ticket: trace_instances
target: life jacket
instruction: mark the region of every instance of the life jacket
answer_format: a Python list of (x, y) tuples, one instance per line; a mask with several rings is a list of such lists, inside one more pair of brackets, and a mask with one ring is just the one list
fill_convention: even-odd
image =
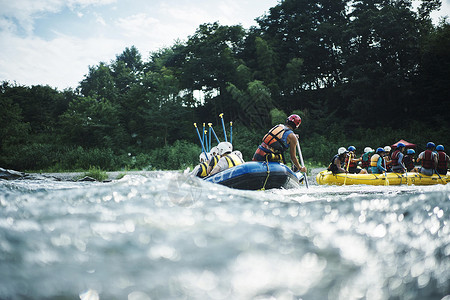
[(220, 159), (220, 155), (216, 155), (212, 157), (209, 163), (209, 165), (213, 170), (214, 168), (217, 164)]
[(405, 166), (407, 170), (408, 171), (412, 171), (410, 170), (414, 169), (414, 165), (412, 157), (413, 156), (407, 155), (406, 154), (403, 160)]
[[(346, 157), (344, 166), (347, 167), (347, 164), (349, 164), (348, 167), (348, 169), (356, 168), (357, 166), (357, 162), (352, 161), (352, 159), (353, 155), (347, 155)], [(350, 159), (350, 163), (349, 161)]]
[(338, 172), (338, 168), (335, 163), (336, 159), (340, 158), (339, 157), (339, 154), (336, 154), (332, 159), (330, 164), (328, 168), (326, 169), (329, 171), (333, 171), (331, 172), (336, 173)]
[(235, 154), (232, 153), (227, 155), (226, 154), (225, 158), (228, 164), (228, 168), (230, 168), (239, 165), (243, 163), (241, 159)]
[(446, 170), (447, 168), (447, 157), (445, 152), (443, 151), (439, 151), (438, 154), (438, 163), (436, 169), (442, 170)]
[(377, 163), (379, 158), (380, 158), (380, 155), (378, 154), (374, 154), (371, 158), (370, 162), (370, 166), (373, 167), (377, 167)]
[[(208, 163), (206, 162), (204, 162), (199, 165), (200, 167), (200, 168), (196, 175), (197, 176), (201, 178), (206, 177), (207, 175), (207, 171)], [(201, 173), (200, 171), (201, 169)]]
[(370, 165), (370, 161), (371, 157), (370, 152), (368, 152), (364, 154), (361, 157), (361, 167), (367, 169)]
[(434, 169), (433, 152), (432, 150), (425, 150), (422, 161), (422, 167), (425, 169)]
[(400, 150), (395, 150), (391, 156), (391, 166), (397, 166), (399, 163), (398, 162)]
[[(263, 138), (262, 142), (266, 145), (274, 150), (273, 152), (278, 153), (282, 153), (289, 148), (289, 146), (287, 142), (287, 138), (289, 134), (293, 132), (292, 130), (281, 124), (274, 126)], [(263, 146), (264, 148), (264, 145), (260, 145)]]

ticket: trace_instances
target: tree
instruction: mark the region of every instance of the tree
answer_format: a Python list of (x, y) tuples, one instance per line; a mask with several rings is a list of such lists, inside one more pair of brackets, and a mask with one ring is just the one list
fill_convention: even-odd
[(115, 81), (110, 68), (105, 63), (101, 62), (98, 66), (93, 67), (89, 66), (89, 74), (85, 75), (85, 77), (80, 83), (79, 87), (82, 95), (88, 97), (88, 96), (99, 100), (106, 99), (114, 103), (116, 103), (118, 92)]
[(115, 135), (120, 129), (118, 114), (118, 107), (106, 99), (99, 100), (89, 97), (80, 97), (69, 103), (69, 109), (60, 117), (61, 125), (64, 129), (63, 135), (68, 142), (77, 145), (85, 147), (103, 147), (115, 149), (121, 145), (117, 143), (116, 137), (121, 135)]
[(232, 96), (240, 104), (240, 118), (244, 123), (256, 128), (263, 129), (270, 126), (271, 120), (270, 115), (267, 113), (274, 107), (271, 99), (270, 92), (267, 87), (264, 86), (263, 82), (256, 80), (249, 83), (247, 89), (243, 91), (239, 89), (229, 82), (228, 89)]
[(0, 87), (0, 133), (0, 153), (9, 146), (13, 146), (23, 144), (26, 140), (29, 130), (29, 123), (23, 122), (22, 112), (20, 106), (16, 103), (14, 103), (12, 99), (8, 97), (7, 92), (10, 88), (9, 83), (4, 81)]

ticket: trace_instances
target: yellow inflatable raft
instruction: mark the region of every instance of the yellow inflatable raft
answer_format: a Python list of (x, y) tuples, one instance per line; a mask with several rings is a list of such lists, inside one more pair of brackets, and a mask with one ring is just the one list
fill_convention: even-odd
[(424, 185), (447, 184), (450, 180), (450, 171), (445, 175), (439, 175), (435, 174), (432, 176), (427, 176), (420, 173), (411, 172), (400, 174), (402, 173), (391, 173), (389, 172), (385, 174), (349, 174), (341, 173), (333, 175), (331, 171), (325, 170), (316, 175), (316, 180), (319, 185), (345, 185), (365, 184), (368, 185)]

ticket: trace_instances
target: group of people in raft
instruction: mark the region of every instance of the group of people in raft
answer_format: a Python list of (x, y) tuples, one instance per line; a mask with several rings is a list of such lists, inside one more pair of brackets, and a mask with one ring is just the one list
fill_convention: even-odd
[[(301, 120), (300, 116), (293, 114), (287, 118), (285, 124), (279, 124), (273, 127), (263, 138), (261, 143), (256, 150), (252, 160), (255, 161), (264, 161), (285, 162), (284, 152), (289, 151), (294, 170), (298, 171), (306, 172), (306, 168), (300, 165), (296, 156), (296, 148), (298, 141), (298, 136), (293, 132), (301, 125)], [(202, 178), (213, 175), (227, 169), (244, 163), (241, 152), (237, 150), (233, 151), (233, 147), (231, 143), (227, 142), (220, 142), (216, 147), (212, 147), (209, 153), (202, 152), (199, 157), (200, 164), (195, 167), (191, 174)]]
[[(349, 146), (348, 149), (340, 147), (337, 154), (333, 157), (328, 169), (334, 173), (379, 174), (387, 172), (401, 173), (406, 172), (418, 172), (430, 176), (436, 173), (446, 175), (450, 158), (445, 152), (443, 144), (437, 146), (432, 142), (428, 142), (425, 150), (418, 155), (416, 161), (414, 149), (406, 149), (405, 144), (399, 142), (394, 150), (390, 146), (380, 147), (375, 150), (369, 147), (365, 148), (363, 154), (357, 158), (355, 146)], [(275, 126), (263, 137), (262, 142), (255, 151), (252, 161), (266, 161), (285, 162), (284, 152), (289, 151), (294, 171), (306, 172), (306, 167), (300, 165), (296, 155), (298, 136), (294, 132), (301, 124), (301, 117), (293, 113), (286, 120), (285, 124), (279, 124)], [(202, 152), (199, 157), (201, 163), (195, 167), (192, 174), (203, 178), (244, 163), (241, 151), (233, 150), (232, 144), (228, 142), (220, 142), (217, 146), (212, 148), (209, 153)], [(416, 163), (421, 165), (416, 168)]]
[[(399, 142), (394, 150), (390, 146), (380, 147), (375, 150), (369, 147), (366, 147), (363, 154), (358, 158), (356, 154), (356, 148), (350, 145), (347, 150), (343, 147), (338, 149), (338, 153), (333, 157), (329, 166), (327, 169), (335, 174), (342, 173), (367, 174), (367, 173), (378, 174), (389, 172), (401, 173), (408, 172), (418, 172), (426, 175), (431, 176), (435, 173), (443, 175), (447, 175), (448, 165), (450, 161), (450, 157), (445, 153), (443, 144), (437, 146), (432, 142), (428, 142), (425, 150), (418, 155), (417, 160), (415, 158), (415, 150), (408, 148), (405, 152), (406, 147), (404, 143)], [(417, 163), (419, 166), (414, 165)]]

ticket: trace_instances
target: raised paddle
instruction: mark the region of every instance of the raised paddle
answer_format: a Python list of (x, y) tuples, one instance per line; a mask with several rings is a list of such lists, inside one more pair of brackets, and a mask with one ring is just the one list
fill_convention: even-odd
[(194, 126), (198, 135), (201, 145), (202, 149), (202, 151), (205, 155), (205, 156), (208, 160), (208, 155), (205, 149), (202, 138), (201, 137), (196, 123), (194, 123)]
[[(384, 172), (385, 178), (385, 185), (387, 186), (389, 185), (389, 181), (387, 177), (387, 171)], [(387, 169), (386, 160), (385, 162), (384, 157), (382, 157), (384, 164), (385, 169), (387, 170)]]
[(219, 114), (220, 119), (221, 117), (222, 128), (223, 126), (224, 137), (226, 142), (228, 141), (227, 139), (227, 135), (226, 133), (224, 121), (223, 117), (223, 113), (221, 113), (222, 114)]
[(215, 139), (216, 137), (217, 143), (220, 143), (220, 141), (215, 132), (212, 126), (212, 123), (208, 123), (208, 125), (212, 131), (212, 134), (213, 132)]
[[(300, 162), (302, 167), (304, 167), (304, 163), (302, 154), (300, 146), (298, 140), (297, 142), (297, 149), (299, 153)], [(307, 175), (305, 171), (304, 175), (305, 183), (306, 183), (306, 187), (309, 188), (308, 182), (307, 179)]]
[(348, 177), (348, 173), (350, 162), (352, 158), (352, 153), (349, 153), (349, 158), (347, 164), (346, 171), (346, 175), (344, 180), (344, 184), (343, 185), (347, 184), (346, 183), (347, 177)]

